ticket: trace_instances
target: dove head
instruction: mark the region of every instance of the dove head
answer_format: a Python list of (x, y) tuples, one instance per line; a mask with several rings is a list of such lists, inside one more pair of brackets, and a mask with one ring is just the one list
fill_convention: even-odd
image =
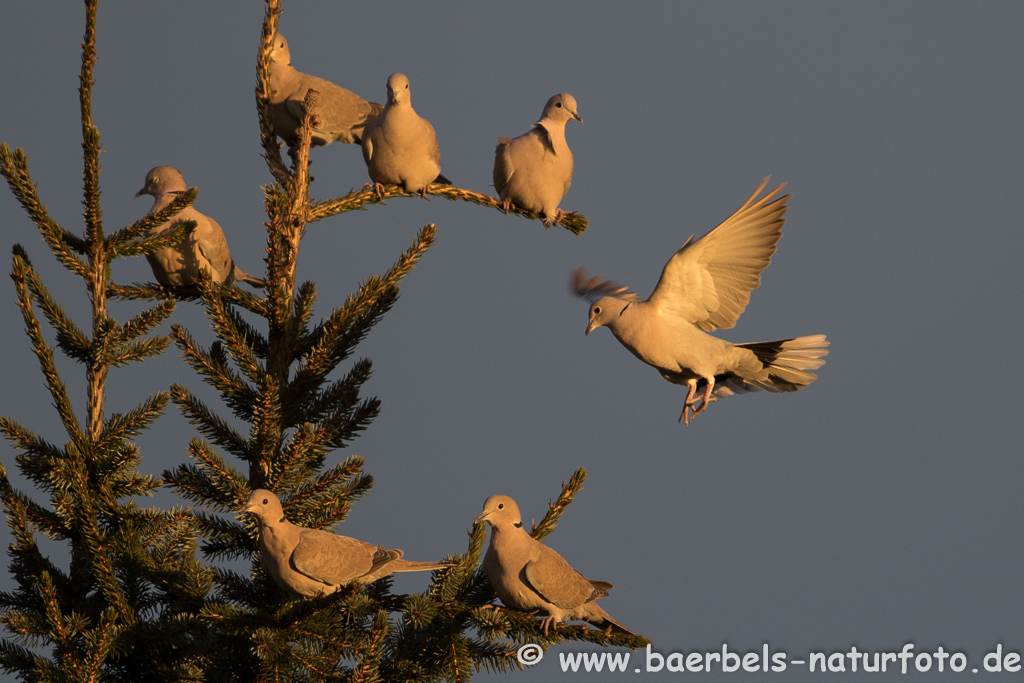
[(600, 327), (614, 324), (622, 313), (632, 302), (615, 297), (607, 296), (599, 299), (590, 306), (589, 313), (589, 320), (585, 334), (588, 335), (592, 331)]
[(394, 73), (387, 79), (387, 87), (388, 105), (411, 105), (411, 96), (409, 79), (403, 74), (399, 73)]
[(283, 509), (279, 500), (273, 492), (261, 489), (257, 489), (252, 492), (249, 497), (243, 511), (256, 515), (262, 521), (268, 523), (272, 523), (280, 521), (284, 519)]
[(182, 175), (176, 168), (169, 166), (159, 166), (152, 169), (147, 173), (144, 186), (135, 196), (136, 198), (144, 194), (155, 196), (170, 192), (182, 192), (187, 189)]
[(577, 111), (577, 105), (575, 99), (567, 93), (560, 93), (551, 97), (546, 103), (542, 112), (541, 120), (549, 120), (559, 122), (566, 122), (571, 119), (575, 119), (582, 122), (582, 118)]
[(509, 528), (513, 527), (522, 528), (520, 511), (514, 500), (504, 495), (492, 495), (485, 502), (481, 514), (475, 518), (474, 523), (486, 521), (495, 529)]
[(287, 65), (291, 65), (290, 52), (288, 42), (283, 35), (279, 33), (275, 36), (271, 52), (271, 61), (278, 64)]

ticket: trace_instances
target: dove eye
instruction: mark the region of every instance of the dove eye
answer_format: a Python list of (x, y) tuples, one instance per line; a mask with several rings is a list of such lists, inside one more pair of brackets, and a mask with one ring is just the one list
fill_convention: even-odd
[(563, 106), (561, 102), (556, 102), (556, 107), (558, 108), (562, 108)]
[(601, 313), (601, 307), (595, 307), (594, 310), (594, 314), (597, 315)]
[(264, 505), (268, 504), (269, 500), (265, 498), (264, 498), (262, 502)]
[(499, 510), (504, 508), (504, 504), (499, 503), (497, 507)]

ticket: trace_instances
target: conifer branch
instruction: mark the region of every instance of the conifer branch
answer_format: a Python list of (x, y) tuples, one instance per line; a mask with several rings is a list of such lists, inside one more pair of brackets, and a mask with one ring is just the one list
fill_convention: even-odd
[(154, 234), (148, 234), (155, 228), (169, 221), (193, 204), (198, 195), (198, 188), (194, 187), (178, 193), (168, 205), (156, 212), (152, 213), (113, 233), (106, 238), (108, 248), (119, 256), (134, 257), (175, 245), (190, 237), (196, 226), (196, 220), (184, 221), (167, 230)]
[(272, 99), (271, 68), (271, 54), (281, 11), (279, 0), (267, 0), (257, 60), (257, 82), (255, 92), (260, 131), (261, 142), (269, 168), (277, 183), (283, 186), (287, 183), (289, 174), (281, 156), (274, 123)]
[[(253, 346), (254, 341), (263, 351), (263, 357), (267, 355), (267, 342), (239, 316), (235, 314), (220, 295), (223, 289), (212, 284), (208, 275), (204, 271), (200, 280), (200, 288), (203, 293), (203, 301), (207, 317), (218, 337), (218, 348), (227, 350), (236, 366), (252, 383), (259, 384), (267, 374), (267, 370)], [(236, 390), (241, 390), (242, 384), (238, 378)]]
[(301, 375), (303, 382), (299, 385), (299, 376), (288, 389), (290, 393), (306, 400), (296, 401), (295, 417), (288, 421), (297, 423), (320, 421), (337, 412), (338, 405), (349, 407), (355, 404), (361, 387), (370, 378), (372, 363), (367, 359), (361, 359), (355, 362), (345, 377), (332, 383), (325, 388), (321, 386), (326, 379), (326, 374), (322, 371), (315, 374), (305, 373)]
[(84, 221), (86, 228), (86, 241), (91, 245), (90, 256), (93, 263), (103, 262), (104, 239), (102, 228), (102, 213), (99, 202), (100, 195), (99, 172), (100, 133), (92, 122), (91, 99), (93, 80), (93, 69), (96, 59), (96, 20), (97, 0), (86, 0), (86, 24), (85, 37), (82, 47), (82, 65), (79, 90), (82, 128), (83, 166)]
[(9, 187), (30, 218), (36, 225), (42, 237), (61, 264), (84, 279), (88, 271), (88, 267), (83, 259), (79, 258), (76, 254), (86, 254), (88, 243), (63, 228), (51, 218), (39, 197), (27, 166), (27, 157), (21, 149), (16, 149), (13, 155), (6, 143), (0, 143), (0, 172), (6, 179)]
[(250, 444), (238, 431), (210, 409), (204, 402), (184, 386), (175, 383), (171, 388), (171, 396), (173, 401), (182, 411), (192, 424), (204, 435), (236, 457), (244, 461), (249, 461), (252, 457)]
[(344, 520), (354, 501), (366, 495), (373, 486), (373, 477), (361, 471), (364, 461), (360, 456), (351, 456), (344, 461), (298, 488), (288, 501), (289, 517), (297, 524), (314, 528), (325, 528)]
[(555, 503), (549, 503), (549, 509), (539, 524), (534, 524), (530, 534), (534, 539), (541, 541), (553, 531), (558, 521), (565, 510), (582, 488), (586, 477), (586, 470), (581, 467), (576, 469), (567, 484), (563, 482), (561, 492)]
[(271, 346), (268, 362), (268, 374), (282, 387), (287, 384), (290, 360), (289, 345), (295, 342), (299, 325), (293, 310), (299, 245), (307, 221), (309, 148), (315, 116), (312, 111), (317, 101), (317, 93), (311, 89), (307, 94), (304, 103), (305, 111), (300, 123), (297, 147), (290, 149), (296, 164), (294, 172), (281, 186), (288, 189), (287, 195), (271, 202), (272, 193), (268, 192), (267, 211), (271, 220), (268, 225), (267, 290), (267, 309), (269, 316)]
[[(353, 189), (347, 195), (333, 199), (312, 201), (309, 206), (308, 218), (309, 222), (316, 222), (332, 216), (354, 210), (366, 210), (367, 205), (382, 204), (387, 199), (393, 197), (420, 197), (419, 192), (408, 192), (398, 185), (384, 185), (380, 199), (372, 184), (368, 183), (358, 190)], [(452, 185), (430, 184), (425, 193), (453, 201), (464, 201), (504, 212), (504, 207), (501, 199)], [(586, 217), (575, 212), (564, 212), (556, 223), (580, 237), (589, 225)], [(512, 205), (507, 213), (521, 216), (533, 220), (541, 220), (539, 215)]]
[[(187, 363), (202, 376), (207, 383), (221, 393), (224, 400), (238, 417), (242, 419), (251, 418), (253, 403), (259, 393), (244, 382), (227, 364), (226, 359), (220, 351), (221, 347), (217, 346), (210, 352), (204, 351), (185, 329), (177, 324), (173, 324), (170, 336), (182, 352)], [(172, 399), (180, 392), (175, 391), (176, 384), (172, 389)]]
[(28, 285), (29, 279), (37, 277), (21, 247), (16, 245), (12, 277), (15, 282), (19, 303), (27, 333), (31, 341), (53, 401), (69, 438), (76, 440), (82, 437), (81, 427), (74, 412), (66, 387), (57, 372), (52, 348), (45, 342), (38, 319), (34, 313)]
[[(196, 517), (203, 535), (207, 540), (200, 545), (204, 554), (213, 559), (238, 559), (251, 557), (252, 551), (255, 541), (254, 534), (242, 525), (208, 513), (197, 511)], [(254, 603), (252, 607), (258, 607), (260, 603)]]
[(207, 507), (226, 512), (235, 513), (239, 507), (239, 501), (244, 500), (248, 493), (244, 485), (244, 475), (229, 464), (203, 441), (199, 439), (191, 439), (188, 452), (195, 465), (183, 464), (173, 470), (163, 472), (164, 479), (171, 484), (187, 499), (202, 503)]
[[(106, 343), (112, 346), (124, 344), (148, 333), (168, 319), (175, 309), (175, 302), (171, 300), (162, 300), (152, 307), (143, 311), (127, 321), (113, 328)], [(165, 336), (160, 337), (165, 340)]]
[(381, 680), (379, 673), (380, 662), (383, 655), (390, 625), (387, 613), (380, 609), (375, 617), (370, 634), (362, 648), (360, 662), (353, 670), (352, 679), (354, 683), (376, 683)]
[(98, 451), (116, 448), (127, 439), (139, 435), (160, 417), (170, 397), (167, 392), (159, 392), (146, 399), (143, 403), (124, 414), (114, 413), (106, 421), (93, 447)]

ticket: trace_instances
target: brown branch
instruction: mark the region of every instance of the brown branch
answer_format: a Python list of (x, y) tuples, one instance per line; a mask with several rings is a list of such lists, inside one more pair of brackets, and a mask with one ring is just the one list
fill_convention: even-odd
[(267, 0), (257, 63), (257, 82), (255, 91), (257, 110), (261, 135), (261, 142), (269, 168), (276, 181), (284, 187), (290, 174), (282, 159), (274, 125), (270, 58), (281, 12), (279, 0)]
[[(309, 209), (309, 222), (313, 222), (348, 211), (365, 209), (366, 205), (382, 203), (371, 185), (367, 184), (361, 190), (353, 190), (347, 195), (334, 199), (311, 202)], [(491, 196), (449, 185), (432, 184), (426, 189), (426, 193), (452, 201), (465, 201), (482, 206), (504, 211), (502, 200)], [(579, 236), (588, 228), (588, 218), (575, 212), (565, 212), (557, 223)], [(420, 197), (418, 192), (409, 193), (397, 185), (384, 185), (382, 193), (383, 199), (394, 197)], [(540, 220), (538, 214), (512, 206), (507, 212), (533, 220)]]

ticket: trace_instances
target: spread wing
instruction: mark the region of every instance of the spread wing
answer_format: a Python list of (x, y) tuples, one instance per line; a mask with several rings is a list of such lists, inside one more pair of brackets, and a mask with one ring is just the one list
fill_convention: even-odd
[(292, 564), (296, 570), (315, 580), (331, 585), (341, 585), (346, 584), (366, 574), (374, 565), (378, 548), (368, 543), (352, 538), (336, 535), (326, 531), (306, 528), (301, 534), (300, 540), (292, 554)]
[(607, 595), (607, 591), (593, 584), (574, 569), (556, 552), (544, 546), (539, 556), (525, 565), (524, 570), (527, 581), (544, 599), (562, 609), (573, 609), (583, 604)]
[(571, 271), (570, 284), (570, 291), (580, 298), (586, 299), (592, 303), (605, 296), (610, 296), (631, 301), (640, 301), (640, 297), (627, 287), (619, 285), (615, 282), (610, 280), (604, 280), (599, 276), (587, 277), (587, 272), (585, 266), (580, 266)]
[(760, 274), (770, 261), (780, 237), (789, 194), (773, 200), (784, 184), (757, 199), (768, 183), (767, 177), (751, 197), (731, 216), (714, 229), (696, 241), (690, 238), (667, 263), (649, 302), (666, 312), (676, 315), (709, 332), (719, 328), (732, 328), (749, 302), (750, 292), (760, 284)]

